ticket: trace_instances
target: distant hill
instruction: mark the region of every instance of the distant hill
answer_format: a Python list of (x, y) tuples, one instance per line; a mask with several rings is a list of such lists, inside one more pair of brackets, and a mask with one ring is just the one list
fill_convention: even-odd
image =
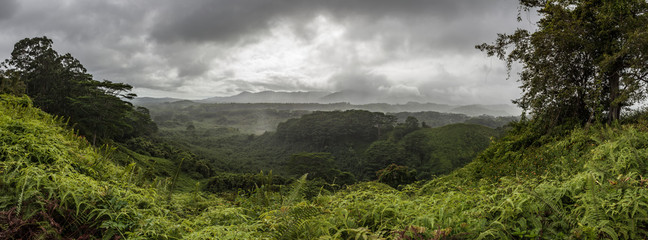
[(265, 91), (254, 93), (245, 91), (233, 96), (219, 97), (213, 97), (197, 101), (203, 103), (324, 103), (335, 103), (344, 102), (354, 104), (388, 103), (397, 104), (401, 104), (409, 102), (426, 102), (426, 100), (420, 96), (385, 96), (367, 92), (350, 90), (336, 92), (314, 91), (283, 92), (269, 91)]
[(409, 102), (428, 102), (423, 97), (419, 96), (395, 96), (385, 95), (369, 92), (350, 90), (345, 90), (343, 91), (335, 92), (328, 95), (322, 97), (319, 102), (323, 103), (327, 103), (346, 102), (353, 104), (365, 104), (380, 103), (403, 104)]
[(499, 104), (501, 105), (468, 105), (456, 107), (449, 110), (448, 112), (465, 114), (469, 116), (489, 115), (496, 116), (505, 116), (520, 115), (521, 111), (517, 108), (513, 106), (509, 105)]
[(133, 104), (149, 107), (160, 104), (169, 103), (185, 106), (193, 104), (260, 104), (264, 106), (245, 106), (245, 108), (279, 109), (286, 110), (329, 111), (338, 110), (342, 111), (356, 109), (387, 113), (410, 112), (425, 112), (430, 111), (444, 113), (457, 113), (472, 116), (488, 115), (493, 116), (519, 116), (521, 112), (519, 108), (509, 104), (487, 105), (453, 105), (433, 103), (428, 102), (420, 96), (402, 97), (396, 98), (392, 96), (378, 96), (369, 93), (358, 91), (322, 92), (318, 91), (306, 92), (286, 92), (265, 91), (256, 93), (244, 92), (236, 95), (224, 97), (215, 97), (199, 100), (185, 100), (173, 98), (157, 98), (143, 97), (132, 100)]
[(344, 92), (335, 92), (328, 95), (324, 96), (320, 99), (321, 101), (326, 103), (337, 102), (343, 102), (356, 103), (360, 101), (365, 102), (367, 101), (365, 100), (371, 96), (366, 93), (357, 91), (346, 91)]
[(332, 93), (329, 92), (282, 92), (266, 91), (255, 93), (245, 91), (237, 95), (226, 97), (214, 97), (196, 101), (203, 103), (320, 103), (321, 98)]
[(186, 101), (186, 100), (174, 98), (162, 98), (144, 97), (137, 97), (130, 101), (134, 104), (137, 105), (148, 105), (152, 104), (171, 103), (181, 101)]

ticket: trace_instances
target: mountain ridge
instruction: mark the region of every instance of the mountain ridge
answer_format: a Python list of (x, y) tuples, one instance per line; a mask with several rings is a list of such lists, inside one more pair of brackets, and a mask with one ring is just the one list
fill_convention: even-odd
[(260, 104), (264, 103), (275, 104), (322, 104), (322, 110), (329, 110), (329, 106), (323, 107), (326, 105), (340, 103), (345, 103), (349, 105), (342, 109), (336, 110), (361, 109), (370, 111), (387, 112), (418, 112), (429, 111), (449, 113), (458, 113), (470, 116), (490, 115), (493, 116), (517, 116), (521, 114), (521, 110), (514, 105), (506, 104), (478, 104), (456, 105), (442, 104), (430, 102), (425, 102), (421, 97), (415, 96), (420, 101), (410, 101), (399, 103), (388, 102), (389, 98), (384, 98), (373, 102), (365, 101), (351, 101), (355, 94), (358, 99), (363, 99), (367, 97), (360, 92), (351, 91), (341, 92), (326, 92), (322, 91), (304, 92), (286, 92), (265, 91), (256, 93), (248, 92), (242, 92), (236, 95), (224, 97), (214, 97), (198, 100), (187, 100), (175, 98), (154, 98), (148, 97), (136, 98), (131, 101), (135, 104), (144, 106), (167, 103), (192, 102), (199, 104), (223, 104), (228, 103), (251, 104)]

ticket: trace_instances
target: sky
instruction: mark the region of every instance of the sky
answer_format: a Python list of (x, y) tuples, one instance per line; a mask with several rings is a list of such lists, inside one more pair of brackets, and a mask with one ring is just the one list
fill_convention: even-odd
[(508, 80), (504, 62), (488, 57), (473, 47), (478, 44), (494, 42), (498, 33), (511, 33), (517, 28), (532, 28), (533, 22), (529, 13), (521, 13), (522, 21), (518, 23), (518, 0), (212, 0), (51, 0), (0, 0), (0, 59), (9, 58), (14, 44), (22, 38), (46, 36), (54, 40), (54, 49), (61, 54), (70, 53), (81, 62), (96, 79), (127, 83), (134, 87), (133, 91), (141, 97), (170, 97), (193, 99), (234, 95), (244, 91), (355, 91), (381, 96), (416, 96), (435, 103), (456, 104), (505, 104), (521, 95), (515, 72)]

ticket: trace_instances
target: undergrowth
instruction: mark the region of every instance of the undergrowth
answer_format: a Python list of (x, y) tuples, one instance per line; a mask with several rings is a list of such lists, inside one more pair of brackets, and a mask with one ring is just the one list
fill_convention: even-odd
[(113, 146), (94, 147), (66, 127), (65, 121), (32, 107), (30, 99), (2, 95), (0, 101), (0, 239), (371, 239), (648, 239), (648, 181), (647, 177), (648, 135), (640, 125), (629, 125), (572, 130), (562, 136), (540, 139), (523, 132), (513, 133), (494, 142), (471, 163), (461, 169), (428, 182), (412, 184), (397, 190), (385, 184), (374, 182), (359, 183), (333, 193), (320, 189), (313, 189), (306, 175), (277, 191), (271, 180), (225, 198), (206, 191), (196, 182), (193, 189), (186, 187), (172, 191), (176, 165), (161, 176), (139, 163), (115, 164), (125, 159), (115, 159)]

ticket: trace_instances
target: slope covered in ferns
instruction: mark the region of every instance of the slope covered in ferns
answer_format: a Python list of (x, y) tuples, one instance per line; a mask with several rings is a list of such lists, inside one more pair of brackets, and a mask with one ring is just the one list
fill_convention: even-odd
[[(458, 170), (430, 181), (413, 184), (398, 190), (384, 184), (373, 182), (360, 183), (332, 193), (309, 188), (307, 176), (277, 189), (263, 183), (255, 189), (224, 198), (195, 189), (172, 192), (175, 176), (146, 178), (137, 164), (122, 166), (115, 164), (108, 149), (94, 147), (65, 127), (63, 121), (32, 107), (29, 99), (2, 95), (0, 102), (0, 232), (0, 239), (60, 238), (105, 239), (359, 239), (597, 239), (639, 239), (648, 237), (648, 199), (646, 174), (648, 150), (648, 134), (644, 123), (574, 129), (552, 137), (535, 135), (521, 125), (501, 139), (494, 142), (472, 162)], [(272, 182), (272, 174), (261, 174), (257, 176)], [(315, 192), (314, 197), (305, 197), (307, 192)]]

